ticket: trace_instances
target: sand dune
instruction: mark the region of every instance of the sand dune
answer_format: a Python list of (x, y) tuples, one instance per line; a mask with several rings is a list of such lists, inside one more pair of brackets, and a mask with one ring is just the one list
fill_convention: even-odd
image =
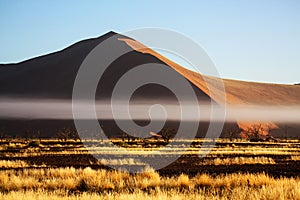
[[(247, 108), (264, 106), (272, 109), (276, 108), (295, 107), (300, 106), (300, 89), (299, 85), (291, 85), (260, 83), (223, 79), (202, 75), (184, 68), (135, 40), (112, 32), (110, 32), (100, 37), (81, 41), (60, 51), (28, 60), (20, 63), (0, 65), (0, 99), (31, 99), (35, 100), (42, 99), (54, 99), (71, 101), (72, 91), (76, 75), (81, 64), (90, 51), (106, 39), (114, 36), (118, 42), (115, 42), (116, 48), (127, 48), (130, 52), (115, 60), (104, 73), (101, 79), (101, 85), (96, 92), (96, 99), (100, 101), (110, 99), (115, 85), (124, 74), (136, 66), (148, 63), (157, 63), (173, 69), (187, 79), (193, 87), (199, 101), (204, 102), (210, 102), (211, 98), (214, 102), (221, 104), (222, 95), (226, 95), (226, 103), (228, 107), (242, 106)], [(133, 99), (140, 100), (146, 99), (152, 102), (158, 99), (162, 99), (173, 103), (176, 99), (172, 93), (165, 88), (153, 84), (141, 88), (133, 94)], [(244, 116), (242, 120), (237, 118), (236, 121), (239, 127), (244, 129), (256, 123), (262, 123), (252, 119), (247, 121)], [(282, 115), (283, 123), (264, 120), (263, 125), (278, 129), (288, 123)], [(0, 126), (10, 132), (13, 123), (8, 123), (4, 116), (0, 122)], [(293, 135), (300, 134), (300, 130), (299, 123), (293, 119), (292, 126), (294, 127), (291, 132)], [(30, 128), (34, 128), (34, 123), (27, 122), (26, 127), (20, 126), (19, 130), (13, 129), (14, 132)], [(108, 131), (113, 130), (117, 132), (115, 123), (109, 122), (106, 126)], [(224, 83), (225, 93), (214, 83), (221, 81)], [(201, 127), (199, 131), (205, 132), (206, 127)], [(39, 128), (43, 127), (39, 121)], [(51, 132), (57, 131), (58, 127)], [(209, 92), (207, 84), (211, 90)], [(60, 126), (64, 123), (59, 122)], [(107, 119), (102, 122), (106, 123)], [(10, 124), (9, 128), (6, 124)]]

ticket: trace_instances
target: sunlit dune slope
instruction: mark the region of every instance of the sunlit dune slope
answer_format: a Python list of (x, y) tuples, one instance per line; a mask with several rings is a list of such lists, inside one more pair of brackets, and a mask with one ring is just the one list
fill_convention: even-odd
[[(223, 81), (226, 93), (226, 102), (229, 104), (252, 105), (300, 105), (300, 87), (297, 85), (290, 85), (278, 84), (262, 83), (250, 82), (234, 80), (224, 79), (220, 79)], [(170, 66), (194, 84), (217, 102), (220, 101), (220, 96), (222, 95), (222, 91), (219, 87), (214, 87), (214, 83), (221, 80), (218, 78), (202, 75), (187, 69), (170, 60), (158, 53), (136, 41), (131, 39), (125, 38), (120, 38), (118, 39), (125, 42), (134, 49), (140, 52), (150, 54), (158, 58)], [(207, 83), (210, 85), (211, 91), (208, 90)]]
[[(125, 42), (131, 47), (137, 51), (148, 54), (150, 54), (158, 58), (182, 75), (218, 103), (223, 104), (225, 95), (227, 106), (298, 106), (300, 105), (300, 85), (290, 85), (278, 84), (262, 83), (250, 82), (217, 78), (200, 74), (184, 68), (176, 63), (147, 47), (137, 41), (127, 38), (120, 38), (118, 39)], [(256, 121), (241, 121), (237, 120), (239, 127), (245, 130), (254, 124), (261, 123)], [(271, 121), (263, 121), (262, 125), (264, 129), (271, 128), (279, 128), (278, 125)], [(220, 83), (224, 85), (224, 89), (220, 87)]]

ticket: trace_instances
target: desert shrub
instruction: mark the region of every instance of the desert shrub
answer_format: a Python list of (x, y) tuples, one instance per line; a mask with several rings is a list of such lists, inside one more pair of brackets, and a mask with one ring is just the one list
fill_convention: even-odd
[(78, 190), (82, 192), (89, 190), (88, 189), (88, 185), (84, 179), (81, 179), (77, 187)]
[(30, 141), (27, 146), (30, 147), (34, 147), (32, 148), (36, 147), (40, 147), (40, 142), (35, 140), (34, 141)]

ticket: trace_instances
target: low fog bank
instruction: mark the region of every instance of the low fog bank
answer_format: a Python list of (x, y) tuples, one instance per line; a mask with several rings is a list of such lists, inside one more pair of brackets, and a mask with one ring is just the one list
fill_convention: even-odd
[[(197, 109), (197, 105), (190, 104), (185, 101), (185, 107), (180, 107), (178, 103), (163, 101), (158, 104), (153, 105), (153, 100), (149, 102), (145, 101), (130, 103), (129, 110), (129, 114), (127, 111), (127, 104), (123, 102), (113, 105), (114, 115), (112, 113), (112, 107), (110, 103), (106, 101), (96, 101), (95, 105), (97, 118), (100, 119), (113, 119), (126, 120), (130, 119), (141, 120), (147, 120), (151, 118), (151, 120), (181, 120), (181, 109)], [(68, 100), (48, 99), (41, 100), (31, 99), (0, 99), (0, 119), (73, 119), (72, 105), (72, 101)], [(222, 113), (226, 111), (226, 121), (230, 122), (239, 121), (270, 121), (284, 123), (300, 123), (300, 106), (274, 106), (252, 105), (250, 106), (227, 106), (225, 111), (219, 107), (213, 109), (217, 114), (213, 120), (218, 121), (222, 121)], [(200, 103), (200, 120), (190, 117), (183, 118), (184, 120), (193, 121), (211, 121), (211, 105), (208, 103)], [(77, 104), (76, 111), (76, 116), (79, 116), (79, 119), (90, 119), (92, 118), (90, 103), (82, 101)]]

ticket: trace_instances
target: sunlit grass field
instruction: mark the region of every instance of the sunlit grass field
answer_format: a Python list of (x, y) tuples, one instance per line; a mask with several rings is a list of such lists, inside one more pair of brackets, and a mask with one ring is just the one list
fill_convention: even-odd
[[(196, 159), (204, 140), (200, 139), (193, 141), (179, 141), (171, 146), (163, 146), (155, 140), (143, 141), (124, 141), (116, 138), (112, 141), (104, 140), (83, 141), (85, 146), (80, 141), (70, 140), (65, 141), (52, 139), (34, 140), (11, 139), (0, 141), (0, 199), (275, 199), (300, 199), (300, 169), (295, 169), (293, 173), (288, 175), (289, 169), (298, 168), (300, 160), (300, 142), (296, 140), (288, 140), (277, 142), (258, 142), (254, 143), (239, 139), (234, 141), (219, 139), (210, 153), (203, 158)], [(141, 156), (159, 156), (163, 158), (182, 155), (176, 162), (162, 170), (155, 171), (145, 163), (138, 159)], [(131, 173), (115, 170), (124, 166), (139, 166), (147, 171), (140, 173)], [(95, 159), (90, 154), (98, 156), (103, 154), (103, 158)], [(272, 174), (273, 169), (277, 170), (276, 175)], [(256, 173), (250, 170), (257, 167)], [(113, 168), (106, 167), (108, 165)]]
[(150, 199), (154, 198), (161, 199), (275, 199), (300, 199), (300, 178), (282, 178), (276, 179), (264, 174), (236, 174), (213, 176), (205, 174), (199, 174), (192, 177), (182, 174), (178, 176), (166, 177), (162, 177), (158, 173), (151, 171), (138, 174), (131, 174), (124, 172), (101, 170), (94, 170), (90, 168), (76, 169), (72, 168), (40, 169), (28, 169), (17, 171), (13, 170), (1, 171), (0, 176), (1, 193), (0, 194), (1, 199), (102, 199)]

